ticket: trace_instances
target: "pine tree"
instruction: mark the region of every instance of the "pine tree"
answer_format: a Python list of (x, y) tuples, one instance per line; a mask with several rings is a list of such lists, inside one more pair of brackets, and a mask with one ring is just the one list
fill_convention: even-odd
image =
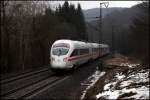
[(83, 39), (85, 40), (86, 38), (86, 34), (85, 36), (86, 29), (84, 17), (80, 4), (78, 4), (77, 11), (77, 19), (78, 17), (77, 26), (78, 28), (82, 38)]
[(62, 18), (63, 16), (65, 20), (68, 21), (69, 17), (68, 15), (69, 9), (69, 5), (68, 1), (65, 1), (64, 5), (62, 7)]
[(68, 13), (69, 19), (69, 23), (74, 24), (75, 24), (76, 15), (75, 12), (75, 7), (72, 3), (69, 7), (69, 12)]
[(73, 34), (77, 35), (76, 36), (77, 38), (78, 36), (80, 40), (86, 40), (87, 38), (86, 34), (85, 36), (86, 28), (84, 18), (82, 10), (80, 4), (78, 4), (78, 8), (76, 9), (75, 10), (75, 6), (72, 4), (69, 5), (68, 1), (65, 1), (62, 7), (60, 4), (57, 10), (56, 8), (56, 13), (58, 12), (59, 19), (63, 19), (62, 21), (63, 23), (67, 23), (74, 27), (76, 29), (77, 29), (78, 32)]
[(60, 4), (59, 3), (58, 12), (59, 13), (58, 16), (62, 16), (62, 8)]
[(55, 16), (59, 16), (59, 11), (58, 7), (56, 7)]

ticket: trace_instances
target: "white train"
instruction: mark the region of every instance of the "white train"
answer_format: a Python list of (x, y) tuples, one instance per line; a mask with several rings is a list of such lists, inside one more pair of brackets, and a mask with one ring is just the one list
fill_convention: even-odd
[[(98, 58), (100, 56), (101, 56), (105, 55), (109, 53), (109, 46), (105, 44), (90, 43), (78, 41), (68, 40), (58, 40), (54, 42), (51, 48), (50, 55), (51, 70), (52, 69), (71, 69), (76, 67), (77, 66), (87, 62), (90, 60)], [(100, 55), (99, 53), (100, 50)]]

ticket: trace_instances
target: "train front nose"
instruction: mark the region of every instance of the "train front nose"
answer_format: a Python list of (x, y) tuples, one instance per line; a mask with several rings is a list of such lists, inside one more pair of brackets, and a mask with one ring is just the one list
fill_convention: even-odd
[(66, 62), (63, 61), (63, 58), (57, 57), (52, 57), (51, 60), (51, 67), (54, 68), (64, 68), (66, 66)]
[(52, 56), (51, 61), (51, 68), (56, 69), (69, 69), (73, 67), (73, 64), (72, 63), (68, 61), (67, 57), (56, 58), (58, 57), (54, 58)]

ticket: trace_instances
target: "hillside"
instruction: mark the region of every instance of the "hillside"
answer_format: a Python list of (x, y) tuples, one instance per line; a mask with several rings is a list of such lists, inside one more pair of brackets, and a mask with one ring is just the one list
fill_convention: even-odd
[[(109, 44), (111, 47), (112, 43), (112, 34), (114, 34), (115, 39), (114, 43), (117, 49), (120, 44), (118, 44), (119, 39), (122, 39), (122, 37), (126, 37), (131, 32), (130, 27), (133, 22), (133, 20), (141, 11), (136, 7), (132, 7), (130, 8), (103, 8), (102, 11), (103, 9), (102, 29), (103, 42)], [(91, 16), (98, 16), (99, 14), (99, 9), (97, 8), (93, 9), (91, 9), (84, 12), (85, 16), (85, 19), (88, 20), (87, 24), (87, 29), (88, 39), (93, 42), (98, 42), (99, 40), (99, 30), (98, 32), (99, 26), (99, 20), (90, 20), (86, 19)]]
[[(97, 19), (92, 18), (94, 17), (99, 17), (100, 13), (100, 8), (91, 8), (93, 9), (83, 10), (83, 13), (85, 17), (85, 21), (89, 22)], [(114, 8), (102, 8), (102, 12), (103, 12), (102, 16), (103, 18), (108, 14), (109, 14), (114, 11), (120, 11), (126, 8), (116, 7), (112, 7)]]

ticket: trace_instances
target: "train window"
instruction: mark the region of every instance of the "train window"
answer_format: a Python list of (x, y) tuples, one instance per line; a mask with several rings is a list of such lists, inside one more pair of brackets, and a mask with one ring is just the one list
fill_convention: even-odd
[(89, 49), (80, 49), (80, 55), (87, 54), (89, 53)]
[(79, 49), (75, 49), (72, 53), (70, 57), (75, 56), (77, 56), (79, 51)]
[(70, 45), (66, 43), (59, 43), (54, 45), (53, 44), (53, 48), (61, 47), (70, 48)]
[(100, 50), (97, 48), (93, 48), (93, 52), (98, 52)]
[(54, 55), (61, 56), (62, 55), (66, 55), (68, 53), (69, 49), (67, 48), (53, 48), (52, 53)]

